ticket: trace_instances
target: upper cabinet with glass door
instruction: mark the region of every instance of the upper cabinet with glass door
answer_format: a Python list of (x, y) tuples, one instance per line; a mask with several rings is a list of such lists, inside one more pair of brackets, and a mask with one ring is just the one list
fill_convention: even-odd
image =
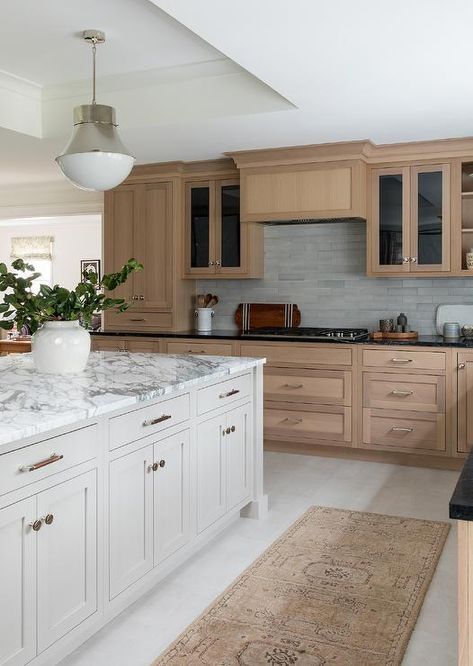
[(185, 226), (186, 260), (184, 277), (195, 278), (196, 276), (218, 278), (248, 278), (261, 277), (263, 268), (263, 230), (260, 226), (240, 222), (240, 187), (238, 179), (223, 179), (218, 180), (186, 182)]
[(450, 270), (450, 164), (416, 166), (417, 165), (378, 169), (371, 169), (371, 195), (369, 221), (368, 264), (368, 274), (377, 275), (396, 275), (408, 273), (433, 274), (444, 274)]

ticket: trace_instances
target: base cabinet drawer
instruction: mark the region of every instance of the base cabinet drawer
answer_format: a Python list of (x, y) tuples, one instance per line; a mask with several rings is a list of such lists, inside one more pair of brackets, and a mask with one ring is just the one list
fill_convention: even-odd
[(383, 410), (364, 408), (363, 413), (363, 442), (370, 446), (404, 451), (421, 450), (435, 452), (446, 452), (445, 415), (425, 412), (408, 412), (388, 410)]
[(190, 402), (189, 393), (174, 398), (115, 417), (110, 420), (110, 449), (112, 450), (133, 441), (162, 431), (169, 427), (182, 423), (189, 419), (190, 411)]
[(352, 428), (351, 423), (352, 413), (350, 407), (328, 406), (315, 406), (309, 410), (292, 410), (288, 408), (264, 408), (264, 434), (267, 439), (275, 438), (299, 441), (304, 439), (321, 440), (344, 443), (350, 443), (352, 438)]
[(92, 425), (84, 428), (39, 442), (27, 447), (0, 456), (0, 495), (25, 486), (96, 457), (98, 452), (97, 425)]
[(446, 356), (445, 352), (412, 351), (404, 349), (385, 350), (374, 349), (363, 350), (363, 367), (391, 368), (396, 369), (399, 371), (424, 370), (429, 371), (441, 371), (446, 369)]
[(183, 340), (168, 342), (166, 345), (166, 352), (170, 354), (183, 354), (204, 355), (227, 356), (232, 356), (232, 344), (223, 342), (202, 342), (198, 339), (190, 339), (187, 341), (181, 341)]
[(445, 393), (445, 377), (441, 376), (389, 373), (365, 373), (363, 375), (363, 406), (367, 408), (408, 410), (426, 412), (437, 412), (444, 413), (446, 408)]
[(268, 364), (284, 367), (290, 367), (296, 365), (308, 368), (315, 366), (351, 366), (353, 361), (353, 351), (351, 346), (347, 345), (339, 346), (335, 344), (327, 344), (319, 346), (312, 344), (304, 346), (294, 343), (276, 344), (246, 343), (241, 343), (240, 350), (241, 357), (265, 357)]
[(278, 401), (296, 403), (330, 404), (347, 406), (351, 406), (351, 371), (342, 371), (291, 369), (269, 367), (264, 370), (264, 396), (266, 401)]
[(225, 407), (243, 398), (250, 396), (252, 388), (252, 378), (250, 374), (240, 376), (218, 383), (211, 386), (200, 389), (197, 396), (197, 413), (201, 415), (221, 407)]

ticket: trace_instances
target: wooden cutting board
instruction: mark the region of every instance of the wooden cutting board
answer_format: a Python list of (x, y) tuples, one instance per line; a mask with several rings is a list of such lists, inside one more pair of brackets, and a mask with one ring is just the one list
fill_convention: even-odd
[(299, 327), (301, 319), (301, 314), (297, 305), (286, 303), (281, 304), (271, 303), (240, 303), (235, 314), (235, 321), (241, 331), (249, 331), (261, 328), (272, 327)]

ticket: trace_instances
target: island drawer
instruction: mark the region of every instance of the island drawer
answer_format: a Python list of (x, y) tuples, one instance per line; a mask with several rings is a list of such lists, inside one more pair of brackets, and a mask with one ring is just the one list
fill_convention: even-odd
[(383, 410), (364, 408), (363, 413), (363, 442), (374, 447), (402, 450), (421, 450), (437, 452), (444, 452), (446, 448), (445, 415), (425, 412), (418, 412)]
[(389, 373), (365, 373), (363, 375), (363, 406), (379, 409), (388, 409), (422, 411), (429, 412), (445, 412), (446, 408), (445, 393), (445, 377), (434, 375)]
[(352, 353), (352, 347), (347, 345), (338, 345), (333, 343), (321, 345), (311, 344), (304, 346), (293, 343), (275, 343), (271, 344), (259, 343), (255, 341), (251, 343), (247, 342), (241, 343), (240, 350), (241, 357), (265, 357), (268, 363), (276, 366), (289, 367), (297, 365), (301, 367), (324, 366), (351, 366), (353, 361)]
[(200, 389), (197, 396), (197, 414), (201, 415), (237, 401), (250, 395), (251, 393), (252, 381), (250, 373), (218, 383), (211, 386)]
[(123, 313), (116, 310), (111, 310), (105, 313), (106, 328), (110, 330), (127, 330), (132, 331), (139, 330), (152, 331), (162, 329), (168, 329), (172, 328), (172, 313), (165, 311), (160, 312), (136, 311), (132, 308)]
[(48, 439), (0, 456), (0, 494), (5, 494), (92, 459), (97, 456), (98, 444), (97, 426), (94, 424), (69, 433)]
[(310, 410), (277, 408), (264, 408), (264, 434), (267, 439), (274, 437), (291, 441), (300, 441), (304, 439), (319, 440), (344, 444), (350, 443), (352, 438), (351, 433), (351, 408), (333, 405), (319, 406), (313, 405)]
[(351, 406), (351, 371), (337, 371), (267, 367), (264, 372), (264, 396), (266, 401), (278, 401), (296, 403), (333, 404)]
[(419, 370), (434, 371), (446, 370), (446, 356), (445, 352), (430, 352), (405, 350), (394, 349), (396, 350), (378, 350), (371, 349), (367, 350), (363, 350), (363, 366), (397, 369), (401, 371)]
[(188, 420), (190, 416), (190, 401), (189, 394), (185, 394), (153, 405), (140, 408), (133, 411), (110, 419), (110, 451), (126, 444), (156, 433)]
[(172, 354), (184, 354), (205, 355), (228, 356), (232, 356), (232, 344), (228, 343), (202, 342), (198, 339), (192, 339), (185, 341), (177, 341), (167, 342), (166, 349), (167, 353)]

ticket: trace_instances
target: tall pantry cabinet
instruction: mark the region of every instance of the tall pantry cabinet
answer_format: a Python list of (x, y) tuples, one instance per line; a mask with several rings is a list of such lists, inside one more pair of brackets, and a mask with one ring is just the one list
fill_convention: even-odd
[(105, 314), (105, 329), (110, 330), (176, 330), (190, 328), (195, 282), (181, 279), (181, 264), (184, 251), (181, 220), (182, 216), (183, 188), (179, 164), (137, 166), (124, 184), (105, 193), (104, 220), (104, 269), (106, 273), (119, 270), (131, 256), (144, 264), (144, 269), (131, 275), (127, 282), (113, 293), (118, 297), (124, 298), (132, 305), (124, 314), (112, 309)]

